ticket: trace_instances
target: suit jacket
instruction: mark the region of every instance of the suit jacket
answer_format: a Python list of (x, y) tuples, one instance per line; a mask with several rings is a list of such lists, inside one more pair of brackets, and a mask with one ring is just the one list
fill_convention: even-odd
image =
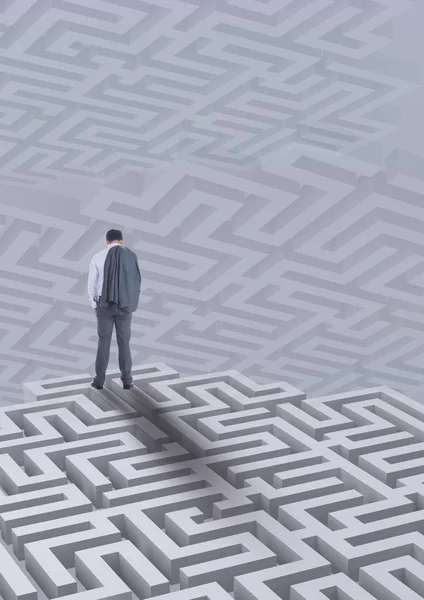
[(118, 245), (113, 247), (108, 251), (104, 266), (104, 274), (102, 291), (99, 303), (99, 306), (106, 307), (113, 303), (117, 305), (123, 310), (129, 312), (134, 312), (138, 307), (141, 285), (141, 275), (136, 254), (125, 246)]

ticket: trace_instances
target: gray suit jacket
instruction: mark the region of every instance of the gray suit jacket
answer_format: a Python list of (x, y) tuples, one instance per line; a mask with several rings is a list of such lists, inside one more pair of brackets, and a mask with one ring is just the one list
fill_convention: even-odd
[(105, 307), (111, 304), (116, 304), (123, 310), (129, 312), (134, 312), (138, 306), (141, 287), (141, 275), (136, 254), (125, 246), (118, 245), (109, 249), (104, 266), (104, 274), (102, 290), (99, 305)]

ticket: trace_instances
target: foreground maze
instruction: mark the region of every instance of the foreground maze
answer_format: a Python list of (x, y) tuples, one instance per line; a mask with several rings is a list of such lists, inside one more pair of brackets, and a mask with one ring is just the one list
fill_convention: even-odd
[(424, 597), (424, 406), (384, 387), (310, 400), (290, 385), (258, 385), (235, 371), (183, 378), (163, 363), (134, 368), (135, 388), (124, 392), (117, 372), (110, 372), (102, 392), (90, 388), (91, 375), (26, 384), (26, 403), (1, 409), (0, 470), (0, 595), (6, 599), (74, 598), (78, 600), (156, 598), (163, 600), (276, 600), (280, 598), (292, 600), (412, 600)]

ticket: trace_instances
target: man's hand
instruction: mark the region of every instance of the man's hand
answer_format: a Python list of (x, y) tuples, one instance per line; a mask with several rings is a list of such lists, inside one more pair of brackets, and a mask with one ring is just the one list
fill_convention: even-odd
[(95, 300), (91, 301), (91, 304), (92, 308), (96, 308), (97, 305), (95, 301), (93, 301)]

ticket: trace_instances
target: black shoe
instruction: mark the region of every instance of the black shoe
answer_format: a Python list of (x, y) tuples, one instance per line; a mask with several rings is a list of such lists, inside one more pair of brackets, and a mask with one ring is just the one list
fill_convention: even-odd
[(131, 384), (125, 384), (123, 385), (123, 389), (127, 389), (126, 390), (133, 388), (131, 387), (134, 387), (134, 383), (129, 383)]
[(98, 385), (94, 383), (94, 381), (90, 384), (91, 386), (92, 387), (99, 390), (103, 389), (103, 386), (98, 386)]

